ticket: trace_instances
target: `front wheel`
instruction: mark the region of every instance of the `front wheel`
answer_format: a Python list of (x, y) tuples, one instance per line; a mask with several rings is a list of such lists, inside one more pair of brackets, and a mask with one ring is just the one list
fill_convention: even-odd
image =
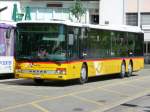
[(121, 65), (121, 69), (120, 76), (122, 78), (124, 78), (126, 74), (126, 67), (124, 61)]
[(83, 63), (80, 73), (79, 83), (82, 84), (83, 84), (88, 81), (88, 79), (87, 66), (84, 64)]

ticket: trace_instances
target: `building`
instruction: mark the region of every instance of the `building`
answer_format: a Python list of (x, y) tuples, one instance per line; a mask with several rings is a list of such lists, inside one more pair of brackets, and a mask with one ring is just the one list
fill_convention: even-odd
[(108, 0), (100, 0), (99, 5), (99, 9), (100, 21), (99, 19), (101, 25), (105, 24), (109, 24), (120, 25), (124, 24), (124, 12), (125, 14), (124, 9), (124, 0), (110, 0), (112, 1)]
[[(0, 0), (0, 9), (4, 7), (7, 7), (6, 11), (0, 12), (0, 20), (8, 20), (8, 21), (12, 20), (12, 17), (14, 5), (15, 4), (17, 5), (17, 9), (18, 15), (24, 17), (21, 19), (25, 19), (26, 7), (28, 7), (30, 8), (31, 18), (33, 20), (42, 20), (59, 19), (68, 20), (68, 19), (73, 21), (76, 19), (71, 15), (70, 10), (71, 6), (72, 7), (75, 2), (74, 0), (31, 0)], [(123, 5), (123, 0), (112, 0), (111, 4), (110, 5), (110, 0), (81, 0), (81, 2), (86, 11), (85, 10), (85, 14), (82, 17), (81, 21), (82, 23), (101, 24), (123, 24)], [(113, 6), (115, 6), (113, 8), (109, 8)], [(7, 12), (7, 16), (6, 14)]]
[[(31, 16), (31, 20), (42, 20), (42, 21), (46, 20), (55, 19), (70, 20), (74, 20), (75, 18), (71, 15), (70, 10), (70, 9), (73, 5), (76, 2), (72, 0), (63, 0), (65, 1), (57, 0), (54, 1), (50, 0), (12, 0), (0, 0), (0, 8), (6, 7), (8, 8), (4, 11), (0, 13), (0, 19), (3, 20), (8, 20), (8, 21), (12, 20), (13, 8), (15, 3), (17, 5), (18, 13), (20, 14), (24, 14), (23, 19), (25, 19), (26, 7), (29, 7), (30, 9)], [(81, 2), (86, 10), (85, 14), (82, 17), (81, 22), (84, 23), (89, 23), (98, 24), (99, 22), (99, 0), (89, 1), (91, 0), (83, 0)], [(8, 15), (5, 14), (7, 13)]]
[(20, 10), (20, 5), (19, 1), (15, 0), (10, 0), (12, 1), (8, 0), (0, 0), (0, 9), (6, 8), (4, 9), (6, 10), (2, 10), (0, 13), (0, 20), (11, 21), (12, 21), (12, 17), (13, 7), (14, 4), (17, 4), (18, 8), (18, 9), (20, 12), (19, 8)]
[[(141, 27), (144, 31), (144, 41), (145, 41), (144, 45), (145, 61), (146, 63), (150, 63), (150, 10), (149, 3), (150, 5), (150, 0), (111, 0), (111, 3), (110, 0), (80, 0), (82, 5), (85, 10), (85, 12), (81, 19), (82, 24), (83, 23), (98, 24), (105, 25), (109, 24), (120, 25), (125, 24), (130, 25), (137, 26)], [(14, 20), (13, 15), (13, 14), (17, 14), (14, 16), (16, 16), (15, 20), (17, 21), (26, 20), (43, 21), (47, 21), (51, 19), (58, 19), (76, 21), (75, 17), (71, 14), (70, 9), (75, 3), (75, 0), (0, 0), (0, 20), (10, 21)]]
[(129, 25), (137, 26), (141, 27), (144, 31), (144, 47), (145, 61), (146, 63), (150, 63), (150, 10), (149, 3), (150, 5), (150, 0), (126, 0), (125, 6), (126, 16), (126, 24)]

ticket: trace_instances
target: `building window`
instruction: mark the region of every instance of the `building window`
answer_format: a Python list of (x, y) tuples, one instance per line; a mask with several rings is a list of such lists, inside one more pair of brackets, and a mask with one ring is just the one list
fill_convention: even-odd
[(145, 42), (144, 45), (144, 54), (145, 62), (146, 64), (150, 64), (150, 42)]
[(150, 13), (142, 13), (141, 16), (141, 24), (144, 25), (150, 25)]
[(99, 15), (91, 15), (91, 24), (99, 24)]
[(126, 13), (126, 24), (128, 25), (137, 26), (138, 24), (138, 14), (136, 13)]

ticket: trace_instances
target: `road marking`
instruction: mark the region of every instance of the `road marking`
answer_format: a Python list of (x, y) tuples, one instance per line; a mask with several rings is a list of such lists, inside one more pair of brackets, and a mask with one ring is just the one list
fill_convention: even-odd
[(48, 110), (39, 105), (35, 103), (32, 103), (32, 105), (43, 112), (52, 112)]
[[(18, 107), (22, 107), (28, 105), (28, 104), (39, 103), (41, 102), (54, 100), (62, 98), (68, 96), (77, 94), (86, 93), (91, 91), (95, 91), (95, 90), (104, 88), (105, 87), (110, 87), (116, 85), (125, 84), (129, 82), (133, 82), (133, 80), (128, 80), (126, 81), (125, 79), (124, 82), (118, 82), (111, 84), (104, 85), (99, 87), (94, 88), (90, 88), (85, 90), (82, 89), (81, 91), (73, 92), (63, 95), (54, 97), (49, 97), (49, 96), (45, 98), (41, 98), (40, 100), (36, 100), (31, 102), (17, 105), (13, 106), (5, 107), (7, 108), (0, 109), (0, 111), (3, 111), (13, 109)], [(142, 76), (144, 77), (140, 77), (136, 79), (134, 79), (134, 81), (136, 81), (143, 80), (149, 78), (150, 76)], [(119, 104), (120, 103), (115, 103), (112, 105), (112, 107), (117, 105), (115, 104)], [(132, 100), (132, 97), (130, 98), (125, 98), (128, 99)], [(136, 94), (133, 98), (137, 98), (135, 96), (137, 96)], [(91, 111), (93, 112), (97, 111), (95, 110), (96, 111)], [(140, 97), (139, 93), (138, 95)], [(150, 92), (149, 90), (148, 92)], [(122, 102), (124, 102), (123, 100)]]
[(26, 106), (30, 104), (31, 103), (24, 103), (22, 104), (18, 104), (14, 106), (10, 106), (2, 109), (0, 109), (0, 112), (3, 112), (8, 110), (15, 109), (17, 108)]
[(83, 101), (87, 102), (101, 106), (104, 104), (100, 103), (99, 103), (95, 101), (82, 97), (74, 95), (71, 95), (71, 96)]
[(144, 96), (150, 93), (150, 89), (145, 91), (138, 93), (140, 94), (134, 94), (134, 96), (128, 97), (120, 101), (112, 103), (106, 107), (102, 108), (100, 108), (90, 111), (91, 112), (97, 112), (110, 110), (110, 109), (120, 105), (121, 104), (125, 103), (129, 101), (133, 100), (142, 96)]
[[(139, 85), (135, 85), (125, 84), (123, 84), (128, 86), (130, 87), (137, 88), (148, 89), (150, 89)], [(144, 82), (145, 82), (145, 81), (144, 80)]]
[(116, 94), (120, 95), (122, 97), (129, 97), (129, 95), (121, 93), (121, 92), (110, 90), (109, 89), (101, 88), (102, 89), (105, 91), (106, 91)]
[(11, 88), (0, 88), (0, 90), (8, 91), (12, 91), (16, 93), (19, 93), (27, 95), (31, 95), (39, 97), (46, 97), (46, 98), (50, 96), (43, 95), (35, 94), (34, 94), (30, 92), (27, 92), (15, 90), (14, 89), (12, 90), (13, 87), (9, 87)]

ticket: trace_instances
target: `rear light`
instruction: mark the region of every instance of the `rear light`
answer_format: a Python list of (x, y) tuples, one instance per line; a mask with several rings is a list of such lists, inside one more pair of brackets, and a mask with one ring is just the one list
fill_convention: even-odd
[(56, 74), (61, 74), (65, 75), (66, 73), (66, 68), (57, 68), (56, 70)]

